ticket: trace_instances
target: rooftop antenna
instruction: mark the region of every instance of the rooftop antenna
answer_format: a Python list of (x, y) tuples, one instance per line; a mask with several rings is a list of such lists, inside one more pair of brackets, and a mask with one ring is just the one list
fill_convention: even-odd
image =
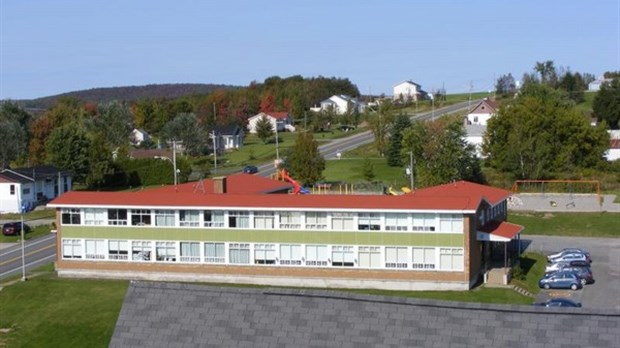
[(202, 173), (199, 178), (198, 182), (194, 187), (193, 193), (195, 193), (200, 189), (204, 195), (206, 192), (204, 185), (204, 176)]

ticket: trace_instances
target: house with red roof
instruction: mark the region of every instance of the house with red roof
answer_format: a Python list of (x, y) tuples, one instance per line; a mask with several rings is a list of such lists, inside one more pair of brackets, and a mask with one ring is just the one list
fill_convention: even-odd
[(247, 174), (237, 174), (191, 183), (166, 186), (133, 192), (68, 192), (47, 205), (57, 210), (57, 269), (60, 276), (106, 277), (113, 278), (240, 283), (285, 286), (372, 288), (399, 290), (469, 290), (485, 273), (491, 265), (491, 258), (497, 250), (518, 250), (517, 244), (522, 227), (506, 222), (509, 191), (463, 181), (418, 190), (401, 195), (308, 194), (304, 195), (290, 194), (290, 183)]
[(266, 117), (270, 122), (274, 131), (277, 129), (278, 132), (287, 131), (295, 131), (292, 118), (288, 112), (261, 112), (253, 116), (248, 119), (248, 131), (251, 133), (256, 133), (256, 124), (262, 117)]

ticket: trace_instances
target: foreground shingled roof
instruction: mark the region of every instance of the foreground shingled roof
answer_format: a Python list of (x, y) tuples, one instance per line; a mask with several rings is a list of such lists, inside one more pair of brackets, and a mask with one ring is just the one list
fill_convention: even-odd
[(243, 288), (227, 288), (190, 284), (178, 284), (134, 282), (130, 285), (109, 347), (363, 347), (567, 347), (620, 347), (620, 314), (612, 311), (595, 312), (580, 308), (554, 309), (512, 305), (471, 304), (312, 290)]

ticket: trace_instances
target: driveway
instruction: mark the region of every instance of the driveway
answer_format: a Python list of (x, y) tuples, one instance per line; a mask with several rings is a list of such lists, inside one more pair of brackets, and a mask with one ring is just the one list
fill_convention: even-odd
[(546, 255), (568, 247), (586, 248), (591, 254), (593, 261), (591, 266), (595, 281), (594, 284), (586, 285), (583, 290), (574, 291), (566, 290), (541, 290), (536, 300), (542, 302), (553, 297), (568, 297), (582, 303), (584, 307), (591, 308), (620, 310), (620, 238), (601, 238), (567, 237), (535, 236), (525, 235), (521, 239), (528, 244), (526, 251), (540, 252)]

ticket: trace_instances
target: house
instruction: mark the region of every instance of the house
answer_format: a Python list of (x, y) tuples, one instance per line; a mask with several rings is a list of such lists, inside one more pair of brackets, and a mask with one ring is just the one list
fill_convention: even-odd
[(499, 105), (493, 100), (486, 98), (481, 101), (471, 110), (467, 116), (467, 124), (474, 125), (479, 125), (486, 126), (488, 121), (499, 109)]
[(612, 161), (619, 160), (620, 158), (620, 130), (609, 130), (610, 138), (610, 143), (609, 148), (605, 153), (605, 157), (608, 161)]
[(401, 290), (468, 290), (486, 274), (494, 259), (504, 263), (504, 276), (510, 268), (505, 260), (516, 258), (520, 252), (519, 236), (524, 227), (507, 222), (507, 201), (510, 191), (463, 181), (422, 189), (404, 195), (305, 195), (287, 194), (291, 187), (288, 183), (248, 174), (236, 174), (197, 182), (130, 192), (68, 192), (47, 205), (57, 210), (57, 273), (63, 277), (90, 277), (260, 284), (275, 286), (366, 288)]
[(285, 130), (293, 132), (295, 129), (292, 118), (288, 112), (261, 112), (258, 114), (253, 116), (248, 119), (248, 131), (251, 133), (256, 133), (256, 124), (264, 115), (269, 120), (272, 125), (272, 129), (276, 130), (276, 128), (278, 132), (286, 131)]
[(14, 169), (5, 169), (0, 172), (0, 213), (20, 213), (20, 208), (24, 203), (33, 208), (39, 204), (44, 203), (55, 198), (61, 194), (70, 191), (72, 187), (72, 175), (68, 172), (59, 170), (55, 167), (51, 166), (38, 166), (33, 167)]
[(215, 132), (216, 140), (216, 144), (218, 148), (218, 152), (227, 150), (238, 149), (243, 146), (244, 136), (245, 134), (242, 128), (236, 125), (228, 125), (224, 126), (219, 126), (215, 127), (210, 136)]
[(409, 80), (405, 80), (393, 86), (393, 101), (403, 101), (405, 102), (416, 101), (426, 98), (427, 93), (421, 89), (421, 85), (420, 85)]
[(350, 97), (345, 95), (335, 95), (320, 102), (320, 106), (313, 107), (309, 110), (316, 112), (328, 110), (332, 110), (336, 113), (341, 115), (350, 112), (363, 112), (366, 106), (364, 103), (359, 101), (355, 98)]
[(602, 76), (588, 84), (588, 91), (599, 91), (602, 85), (606, 83), (611, 84), (611, 83), (613, 79), (609, 78), (605, 78)]
[(145, 131), (141, 129), (134, 128), (131, 133), (130, 137), (130, 141), (133, 145), (138, 146), (139, 146), (145, 141), (150, 141), (151, 139), (150, 135)]
[(473, 124), (469, 124), (464, 126), (466, 134), (465, 141), (469, 144), (473, 145), (475, 148), (475, 152), (476, 156), (480, 158), (484, 158), (482, 151), (482, 147), (484, 135), (486, 131), (486, 125)]

